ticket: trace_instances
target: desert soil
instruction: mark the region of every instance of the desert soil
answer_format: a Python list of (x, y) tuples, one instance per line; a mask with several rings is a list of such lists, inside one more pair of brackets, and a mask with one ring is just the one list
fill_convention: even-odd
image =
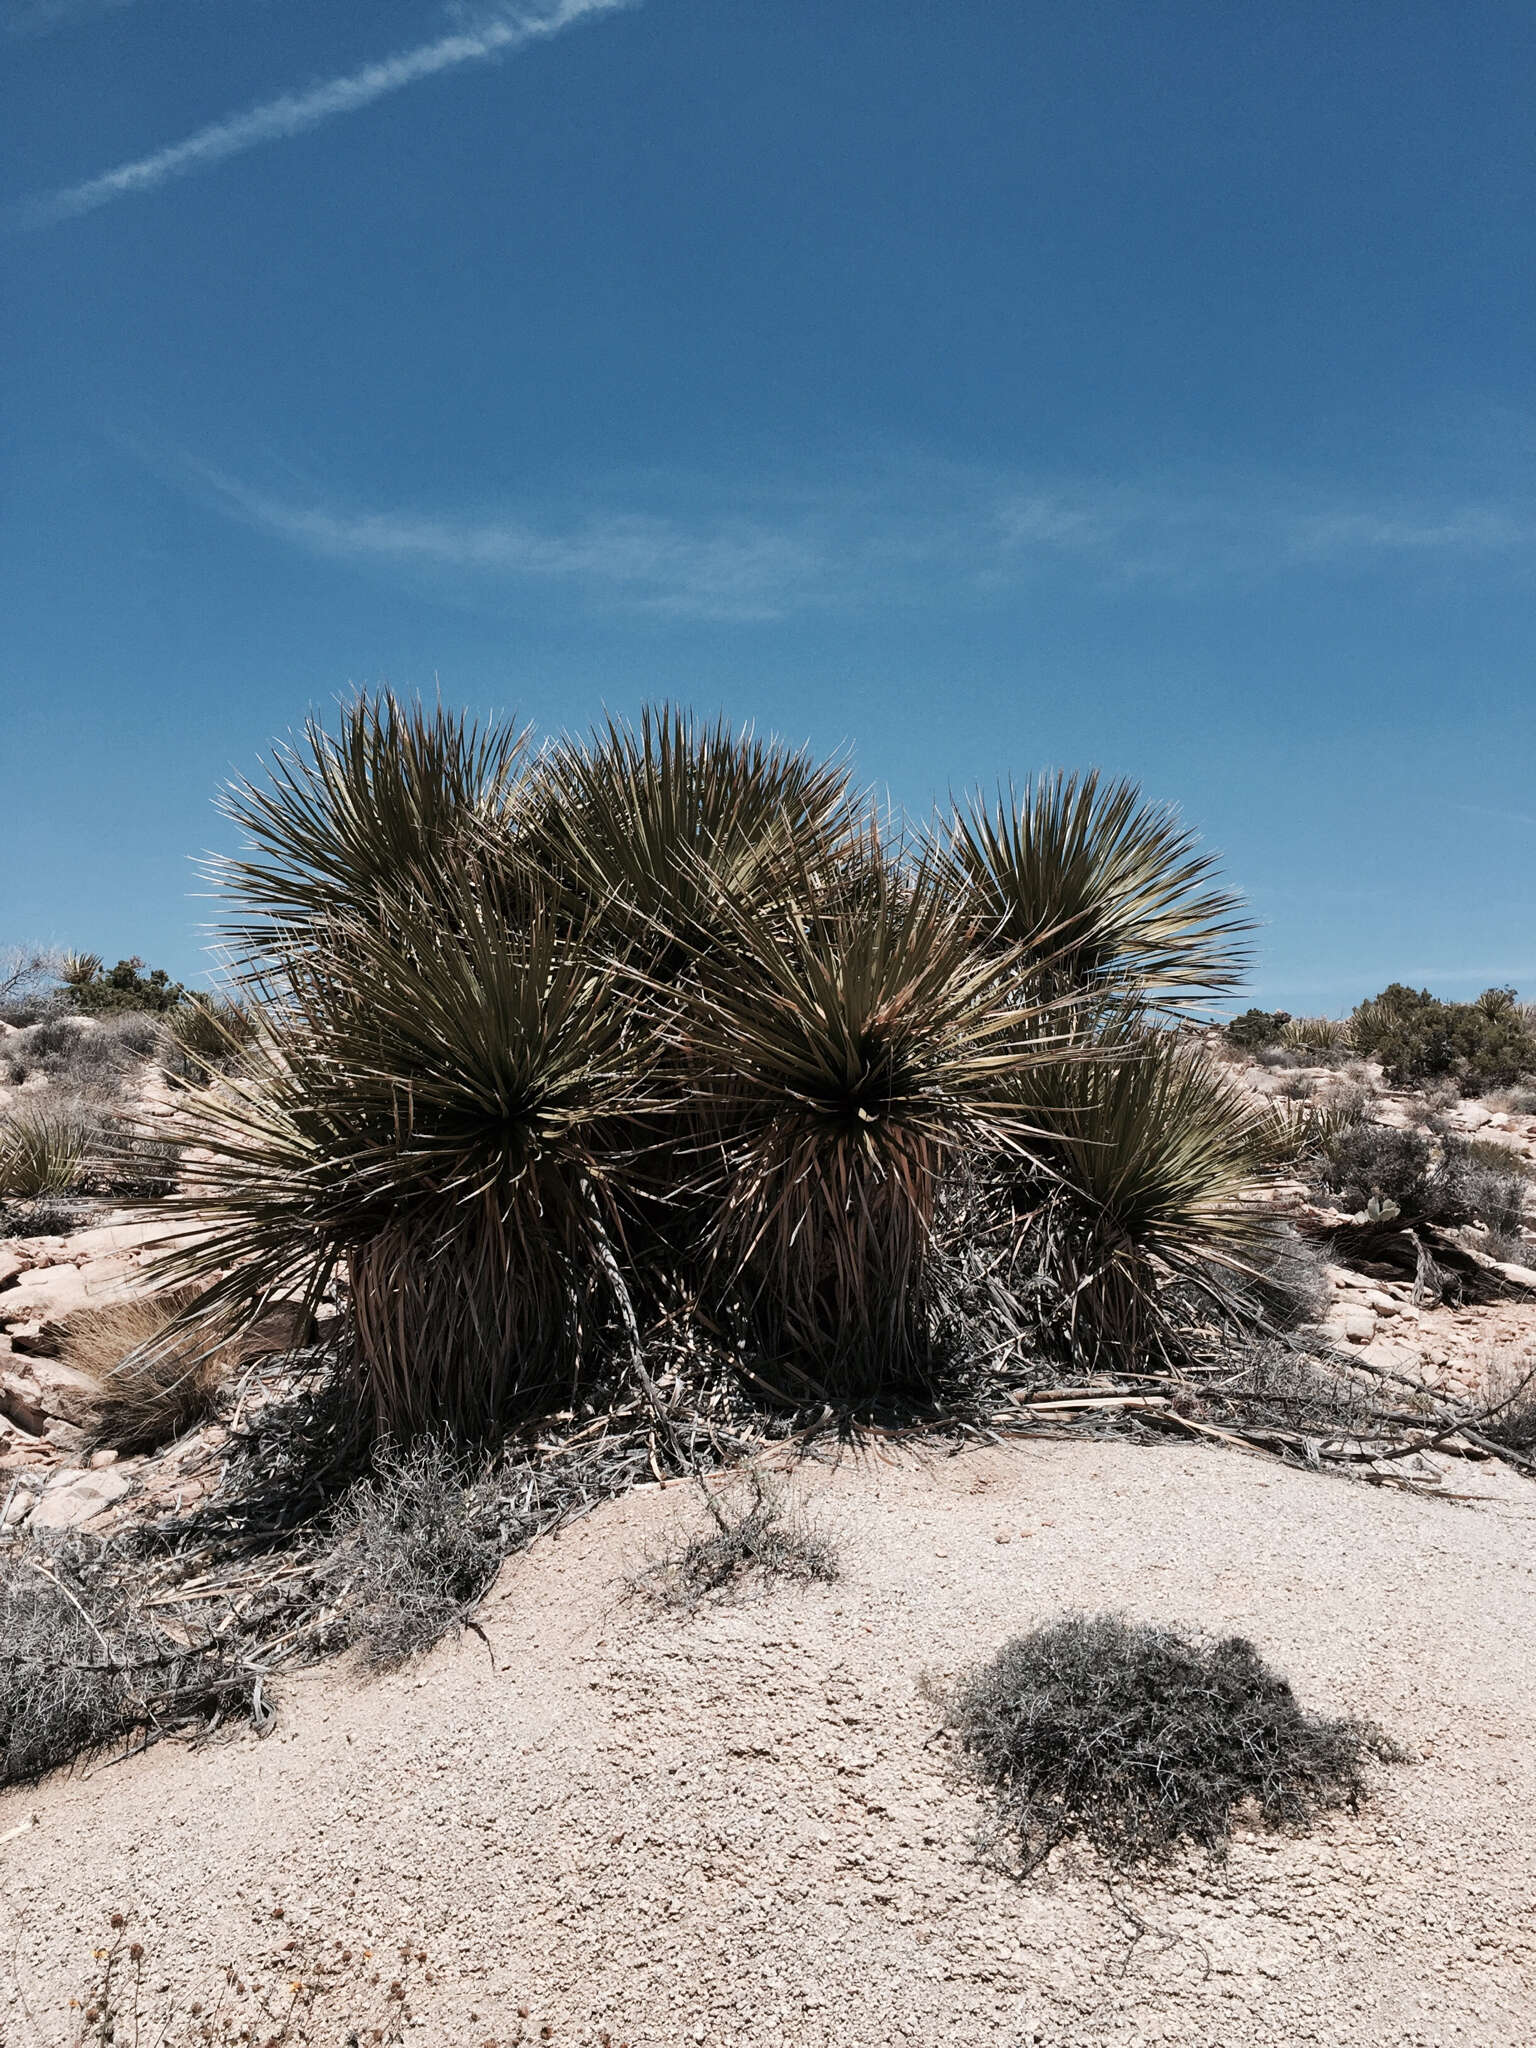
[[(686, 1486), (629, 1496), (509, 1562), (481, 1614), (484, 1630), (389, 1678), (336, 1666), (284, 1682), (275, 1732), (158, 1748), (0, 1797), (0, 2041), (8, 2048), (71, 2042), (112, 1911), (143, 1948), (137, 2040), (149, 2048), (165, 2008), (198, 2002), (263, 2042), (301, 1983), (327, 1985), (288, 2040), (433, 2043), (790, 2044), (1090, 2048), (1090, 2044), (1449, 2044), (1525, 2048), (1536, 2038), (1536, 1489), (1500, 1468), (1465, 1465), (1461, 1499), (1388, 1492), (1212, 1449), (1058, 1442), (805, 1471), (794, 1482), (842, 1556), (841, 1581), (677, 1616), (625, 1595), (625, 1581), (670, 1525), (698, 1518)], [(1415, 1758), (1377, 1772), (1373, 1800), (1303, 1839), (1244, 1834), (1220, 1868), (1196, 1859), (1152, 1882), (1114, 1883), (1080, 1851), (1019, 1885), (977, 1853), (977, 1795), (958, 1775), (925, 1686), (1073, 1606), (1250, 1635), (1314, 1708), (1376, 1718)]]

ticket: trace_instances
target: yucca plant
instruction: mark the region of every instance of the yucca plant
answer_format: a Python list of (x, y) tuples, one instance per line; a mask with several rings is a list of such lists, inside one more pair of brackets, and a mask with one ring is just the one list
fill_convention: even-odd
[(347, 1279), (353, 1365), (379, 1431), (401, 1438), (430, 1427), (466, 1436), (493, 1432), (535, 1409), (579, 1375), (583, 1343), (610, 1310), (597, 1296), (614, 1264), (609, 1239), (615, 1166), (604, 1132), (628, 1111), (633, 1093), (629, 1006), (619, 1000), (612, 971), (545, 909), (511, 929), (486, 899), (492, 892), (472, 866), (456, 866), (421, 893), (392, 894), (317, 917), (280, 969), (285, 999), (228, 1076), (192, 1097), (181, 1123), (199, 1161), (181, 1206), (205, 1220), (207, 1236), (167, 1257), (162, 1278), (172, 1284), (224, 1273), (202, 1296), (202, 1313), (243, 1323), (284, 1294), (315, 1304), (335, 1277)]
[(293, 946), (301, 932), (335, 914), (353, 917), (404, 891), (425, 898), (455, 872), (461, 853), (483, 826), (508, 820), (527, 749), (528, 731), (503, 720), (482, 728), (458, 714), (404, 704), (390, 692), (357, 695), (340, 706), (339, 730), (333, 735), (314, 717), (306, 722), (302, 746), (278, 749), (266, 785), (243, 782), (226, 791), (219, 807), (248, 837), (243, 854), (209, 862), (210, 876), (241, 908), (222, 933), (238, 964), (258, 966)]
[(1254, 1156), (1265, 1120), (1186, 1038), (1126, 1015), (1099, 1034), (1094, 1059), (1072, 1059), (1027, 1070), (1019, 1081), (1020, 1111), (1049, 1137), (1036, 1142), (1031, 1166), (1003, 1177), (1013, 1217), (1015, 1281), (1027, 1288), (1051, 1339), (1080, 1366), (1134, 1366), (1178, 1359), (1191, 1303), (1219, 1316), (1241, 1314), (1261, 1276), (1263, 1257), (1277, 1235), (1274, 1223), (1254, 1201)]
[(252, 1043), (259, 1029), (254, 1007), (248, 1002), (195, 991), (167, 1015), (166, 1028), (172, 1050), (186, 1072), (204, 1077)]
[(1280, 1041), (1286, 1049), (1297, 1053), (1316, 1052), (1328, 1053), (1347, 1049), (1351, 1042), (1350, 1026), (1347, 1021), (1325, 1017), (1291, 1018), (1282, 1028)]
[(563, 889), (577, 916), (597, 937), (664, 974), (687, 966), (712, 944), (718, 899), (759, 906), (783, 894), (790, 869), (836, 859), (856, 830), (858, 818), (847, 768), (696, 716), (676, 706), (644, 707), (637, 729), (613, 717), (585, 743), (567, 738), (548, 750), (526, 780), (519, 809), (518, 844), (521, 855)]
[(1361, 1111), (1346, 1106), (1321, 1105), (1309, 1100), (1298, 1101), (1283, 1099), (1272, 1100), (1259, 1109), (1251, 1137), (1251, 1157), (1256, 1170), (1280, 1169), (1323, 1154), (1345, 1132), (1361, 1124)]
[(703, 1172), (714, 1208), (708, 1247), (715, 1303), (737, 1308), (759, 1380), (786, 1397), (856, 1401), (923, 1380), (931, 1364), (935, 1304), (934, 1225), (944, 1180), (971, 1151), (1017, 1148), (1024, 1132), (1008, 1088), (1025, 1066), (1046, 1056), (1039, 1011), (1013, 1002), (1015, 955), (978, 951), (933, 862), (909, 870), (869, 832), (858, 851), (857, 875), (796, 864), (788, 906), (768, 908), (722, 896), (711, 917), (719, 942), (675, 1022), (700, 1124)]
[(1145, 801), (1135, 783), (1057, 773), (1008, 791), (990, 804), (979, 794), (954, 812), (943, 836), (956, 883), (982, 935), (1021, 949), (1041, 990), (1088, 1000), (1113, 998), (1173, 1007), (1238, 986), (1247, 968), (1243, 936), (1251, 927), (1236, 895), (1215, 883), (1215, 857), (1197, 852), (1197, 841), (1171, 808)]
[(83, 1182), (95, 1132), (84, 1119), (59, 1110), (29, 1107), (11, 1112), (0, 1124), (0, 1197), (22, 1199), (63, 1195), (75, 1191)]

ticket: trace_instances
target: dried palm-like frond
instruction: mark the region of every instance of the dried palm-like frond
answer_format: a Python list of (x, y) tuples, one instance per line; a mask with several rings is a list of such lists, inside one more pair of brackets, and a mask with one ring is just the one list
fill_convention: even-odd
[(612, 1262), (602, 1245), (613, 1164), (604, 1135), (632, 1100), (629, 1008), (617, 999), (613, 974), (552, 915), (536, 912), (514, 929), (489, 908), (473, 870), (461, 869), (422, 895), (393, 895), (379, 918), (338, 911), (319, 919), (284, 970), (287, 1004), (224, 1080), (191, 1096), (180, 1133), (198, 1149), (182, 1206), (201, 1218), (205, 1233), (167, 1256), (166, 1280), (209, 1280), (201, 1312), (244, 1323), (282, 1295), (315, 1303), (338, 1275), (348, 1279), (355, 1366), (380, 1430), (401, 1437), (428, 1426), (467, 1435), (500, 1428), (575, 1376), (594, 1286)]
[(721, 944), (677, 1023), (707, 1141), (706, 1174), (715, 1211), (710, 1241), (716, 1296), (739, 1304), (764, 1377), (784, 1392), (853, 1399), (921, 1379), (928, 1364), (935, 1301), (931, 1252), (936, 1207), (944, 1177), (971, 1148), (1013, 1145), (1022, 1126), (1008, 1091), (1021, 1068), (1042, 1057), (1039, 1011), (1010, 1005), (1014, 957), (979, 953), (932, 865), (908, 874), (871, 836), (863, 845), (859, 885), (800, 865), (784, 912), (721, 897), (713, 916)]
[(1265, 1123), (1199, 1050), (1174, 1033), (1146, 1028), (1132, 1019), (1119, 1021), (1098, 1042), (1099, 1058), (1031, 1068), (1020, 1079), (1021, 1109), (1051, 1136), (1035, 1146), (1036, 1165), (1010, 1182), (1016, 1233), (1015, 1278), (1032, 1280), (1040, 1312), (1054, 1338), (1080, 1363), (1133, 1367), (1149, 1359), (1170, 1359), (1180, 1350), (1180, 1321), (1192, 1294), (1217, 1314), (1241, 1313), (1261, 1280), (1261, 1271), (1277, 1225), (1254, 1199), (1253, 1160)]
[(979, 795), (954, 815), (949, 828), (948, 857), (980, 927), (1023, 949), (1042, 984), (1058, 993), (1111, 994), (1174, 1006), (1240, 984), (1248, 962), (1242, 936), (1250, 927), (1236, 895), (1215, 884), (1215, 858), (1196, 852), (1196, 839), (1171, 808), (1144, 801), (1136, 784), (1057, 774), (1010, 791), (991, 806)]

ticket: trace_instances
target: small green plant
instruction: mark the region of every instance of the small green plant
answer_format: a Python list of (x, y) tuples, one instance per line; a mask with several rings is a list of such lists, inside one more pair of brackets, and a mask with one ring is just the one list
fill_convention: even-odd
[(1110, 1615), (1072, 1615), (1010, 1643), (958, 1686), (948, 1714), (963, 1750), (994, 1804), (999, 1837), (1012, 1836), (1022, 1875), (1039, 1867), (1062, 1841), (1079, 1836), (1113, 1865), (1166, 1863), (1186, 1843), (1223, 1857), (1239, 1814), (1248, 1807), (1265, 1828), (1304, 1828), (1328, 1807), (1356, 1807), (1366, 1794), (1365, 1759), (1399, 1760), (1402, 1754), (1378, 1731), (1358, 1722), (1309, 1715), (1298, 1705), (1289, 1686), (1244, 1638), (1204, 1639)]
[(67, 1195), (79, 1188), (84, 1181), (94, 1132), (83, 1119), (45, 1108), (29, 1108), (13, 1112), (0, 1123), (0, 1196), (14, 1200)]

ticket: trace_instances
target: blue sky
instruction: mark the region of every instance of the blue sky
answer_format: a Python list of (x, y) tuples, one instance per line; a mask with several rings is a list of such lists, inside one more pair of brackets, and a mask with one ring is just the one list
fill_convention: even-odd
[(534, 0), (516, 8), (408, 0), (1, 0), (0, 610), (0, 938), (53, 940), (199, 973), (204, 918), (188, 856), (224, 842), (211, 795), (348, 684), (387, 682), (558, 729), (668, 695), (828, 748), (850, 742), (859, 771), (915, 811), (974, 780), (1093, 763), (1182, 805), (1262, 918), (1254, 999), (1337, 1011), (1396, 977), (1459, 995), (1505, 979), (1536, 994), (1533, 575), (1536, 564), (1536, 18), (1526, 6), (967, 0)]

